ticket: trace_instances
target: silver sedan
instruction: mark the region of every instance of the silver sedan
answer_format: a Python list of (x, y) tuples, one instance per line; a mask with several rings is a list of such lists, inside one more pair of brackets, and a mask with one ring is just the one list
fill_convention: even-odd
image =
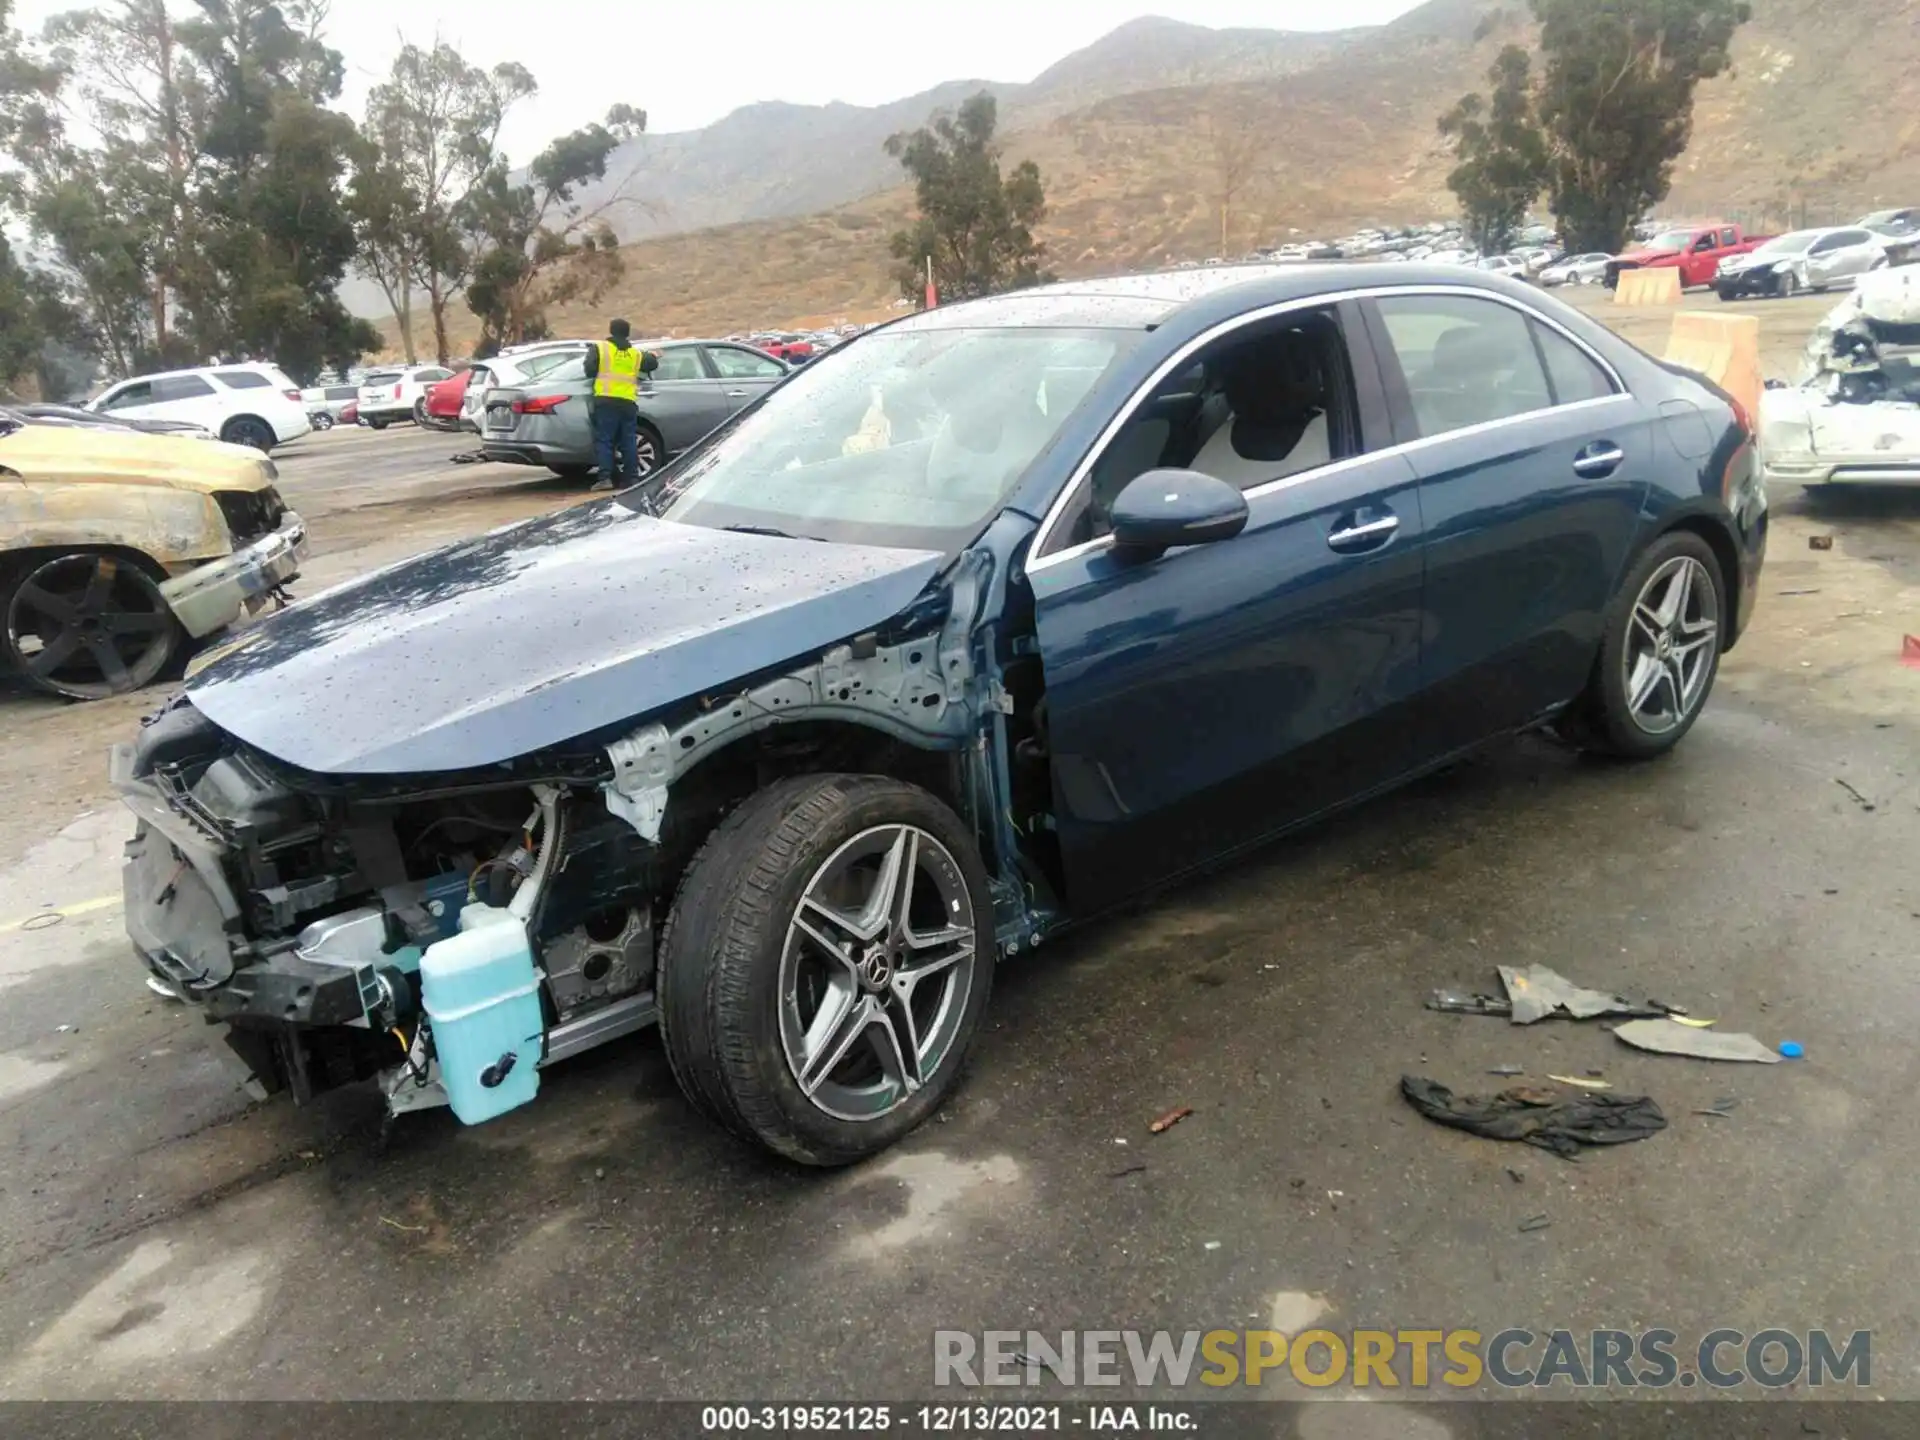
[[(660, 356), (660, 365), (639, 389), (638, 464), (642, 476), (675, 457), (787, 375), (788, 366), (751, 346), (725, 341), (686, 340), (643, 346)], [(574, 354), (517, 385), (487, 387), (482, 398), (482, 449), (489, 460), (542, 466), (569, 480), (587, 477), (596, 468), (590, 415), (592, 382), (586, 378), (583, 354)]]

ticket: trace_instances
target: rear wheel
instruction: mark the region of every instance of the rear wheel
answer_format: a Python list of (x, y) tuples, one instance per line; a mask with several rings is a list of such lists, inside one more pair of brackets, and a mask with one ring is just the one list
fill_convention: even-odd
[(384, 430), (390, 422), (389, 418), (385, 416), (366, 417), (365, 422), (372, 430)]
[(991, 898), (971, 834), (954, 813), (923, 789), (883, 777), (817, 774), (776, 783), (744, 802), (716, 829), (686, 873), (662, 941), (658, 982), (662, 1039), (676, 1077), (695, 1108), (743, 1136), (807, 1165), (843, 1165), (880, 1152), (920, 1125), (955, 1089), (990, 992), (994, 953)]
[(131, 559), (92, 552), (74, 552), (24, 564), (0, 591), (6, 658), (35, 688), (71, 699), (97, 699), (138, 689), (156, 679), (174, 658), (184, 637), (152, 575)]
[(659, 432), (652, 425), (641, 421), (637, 428), (637, 444), (638, 474), (641, 479), (652, 473), (663, 461), (665, 454), (664, 442)]
[(263, 420), (249, 416), (241, 416), (228, 420), (220, 432), (220, 437), (224, 442), (248, 446), (259, 450), (263, 453), (270, 452), (276, 442), (276, 437), (272, 429)]
[(429, 420), (424, 398), (415, 401), (412, 413), (413, 422), (420, 428), (428, 428)]
[(1650, 758), (1670, 750), (1691, 729), (1712, 690), (1721, 650), (1725, 590), (1718, 560), (1705, 540), (1690, 531), (1673, 531), (1655, 541), (1634, 566), (1615, 601), (1589, 688), (1562, 729), (1586, 747), (1627, 758)]

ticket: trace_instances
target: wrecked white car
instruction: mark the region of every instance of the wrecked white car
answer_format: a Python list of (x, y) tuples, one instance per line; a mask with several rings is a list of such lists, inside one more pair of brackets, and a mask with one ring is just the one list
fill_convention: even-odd
[(1875, 272), (1823, 319), (1812, 335), (1800, 384), (1766, 391), (1762, 403), (1760, 446), (1765, 478), (1814, 486), (1844, 483), (1920, 483), (1920, 265)]

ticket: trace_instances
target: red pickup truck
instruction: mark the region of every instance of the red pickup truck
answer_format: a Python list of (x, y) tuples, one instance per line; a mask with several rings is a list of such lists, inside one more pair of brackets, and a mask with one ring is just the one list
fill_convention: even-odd
[(1752, 251), (1771, 237), (1746, 237), (1738, 225), (1718, 222), (1672, 228), (1614, 258), (1607, 267), (1604, 284), (1613, 289), (1622, 270), (1637, 268), (1678, 268), (1681, 273), (1681, 289), (1711, 285), (1721, 259)]

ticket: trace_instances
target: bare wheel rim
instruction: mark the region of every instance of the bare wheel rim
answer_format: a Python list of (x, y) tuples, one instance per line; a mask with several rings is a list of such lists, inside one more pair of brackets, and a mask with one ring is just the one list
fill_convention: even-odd
[(977, 964), (974, 908), (959, 865), (939, 839), (913, 825), (893, 824), (867, 829), (841, 845), (810, 876), (786, 931), (779, 974), (780, 1035), (786, 1062), (803, 1095), (819, 1110), (837, 1119), (861, 1123), (884, 1118), (934, 1079), (962, 1036)]
[(150, 682), (164, 666), (173, 645), (173, 619), (154, 581), (136, 566), (107, 555), (77, 554), (53, 558), (30, 573), (13, 592), (6, 618), (8, 644), (28, 678), (46, 687), (77, 698), (97, 698), (130, 691)]
[(1682, 555), (1663, 563), (1648, 579), (1635, 601), (1622, 661), (1624, 687), (1629, 713), (1635, 725), (1648, 735), (1664, 735), (1687, 721), (1700, 706), (1712, 676), (1719, 637), (1718, 596), (1710, 574), (1698, 559)]

